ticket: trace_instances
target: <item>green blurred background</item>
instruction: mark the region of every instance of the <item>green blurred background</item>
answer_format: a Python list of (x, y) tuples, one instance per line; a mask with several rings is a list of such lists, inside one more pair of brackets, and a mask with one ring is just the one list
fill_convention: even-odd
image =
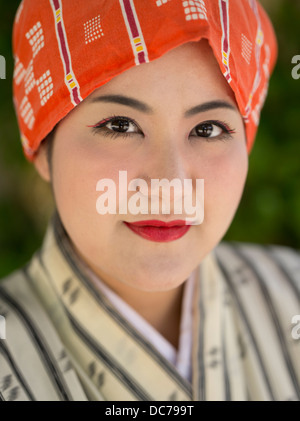
[[(300, 249), (300, 85), (300, 80), (294, 80), (290, 74), (294, 66), (291, 62), (293, 56), (300, 54), (300, 0), (261, 0), (273, 21), (279, 44), (279, 59), (273, 75), (256, 142), (250, 157), (250, 170), (242, 201), (233, 223), (226, 235), (225, 240), (280, 244)], [(49, 186), (38, 177), (32, 165), (27, 162), (23, 156), (19, 139), (19, 134), (13, 107), (11, 90), (13, 69), (13, 62), (11, 50), (11, 32), (14, 15), (20, 0), (0, 1), (0, 54), (6, 58), (6, 80), (0, 80), (0, 278), (27, 262), (36, 249), (40, 246), (48, 220), (53, 210), (53, 202)]]

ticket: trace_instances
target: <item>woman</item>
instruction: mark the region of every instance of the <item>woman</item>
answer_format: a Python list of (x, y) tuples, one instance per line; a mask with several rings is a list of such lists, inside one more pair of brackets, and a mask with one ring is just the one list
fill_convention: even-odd
[[(142, 2), (127, 0), (105, 2), (93, 0), (75, 7), (71, 0), (23, 0), (17, 13), (14, 30), (14, 97), (24, 151), (42, 177), (51, 184), (57, 211), (50, 225), (43, 245), (26, 267), (2, 281), (0, 293), (1, 311), (6, 320), (7, 341), (0, 341), (1, 399), (8, 400), (298, 400), (300, 396), (299, 342), (292, 337), (292, 318), (300, 312), (296, 270), (299, 266), (299, 255), (293, 250), (278, 248), (265, 249), (255, 245), (227, 245), (221, 241), (233, 218), (241, 197), (248, 170), (248, 155), (253, 144), (270, 74), (276, 60), (276, 41), (270, 22), (260, 5), (254, 1), (160, 1)], [(172, 190), (154, 190), (156, 180), (172, 183)]]

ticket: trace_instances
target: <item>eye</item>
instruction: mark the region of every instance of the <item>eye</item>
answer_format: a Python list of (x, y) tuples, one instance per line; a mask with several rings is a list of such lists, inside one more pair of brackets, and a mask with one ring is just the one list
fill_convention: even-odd
[(96, 125), (88, 126), (93, 128), (94, 133), (100, 133), (106, 136), (116, 137), (121, 136), (125, 137), (134, 134), (140, 134), (142, 133), (137, 124), (132, 120), (128, 118), (119, 116), (114, 116), (109, 118), (102, 120), (98, 123)]
[(231, 134), (235, 133), (235, 131), (229, 127), (226, 123), (218, 121), (207, 121), (198, 125), (191, 131), (190, 136), (198, 137), (202, 137), (208, 139), (221, 140), (225, 140), (232, 137)]
[(105, 124), (105, 127), (113, 131), (123, 133), (131, 132), (135, 132), (136, 130), (136, 126), (134, 123), (127, 119), (121, 118), (116, 118), (109, 121)]

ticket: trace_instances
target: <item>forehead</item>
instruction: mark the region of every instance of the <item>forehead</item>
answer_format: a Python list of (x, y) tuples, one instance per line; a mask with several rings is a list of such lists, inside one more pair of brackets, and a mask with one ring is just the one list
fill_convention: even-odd
[(189, 42), (171, 50), (162, 56), (151, 62), (134, 67), (118, 75), (101, 87), (95, 90), (87, 99), (92, 100), (100, 94), (105, 94), (112, 93), (137, 95), (148, 99), (148, 102), (155, 101), (157, 97), (162, 98), (181, 98), (181, 100), (193, 101), (194, 98), (199, 100), (218, 99), (225, 99), (235, 105), (235, 97), (233, 92), (223, 75), (215, 58), (211, 48), (206, 40), (202, 40), (198, 42)]

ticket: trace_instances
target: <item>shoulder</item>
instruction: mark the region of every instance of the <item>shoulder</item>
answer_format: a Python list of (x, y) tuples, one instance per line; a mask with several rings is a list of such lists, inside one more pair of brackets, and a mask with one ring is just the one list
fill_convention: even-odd
[[(272, 337), (277, 338), (274, 342), (274, 346), (283, 347), (285, 353), (287, 348), (291, 348), (294, 352), (299, 353), (300, 340), (295, 340), (295, 331), (294, 324), (298, 322), (300, 317), (300, 258), (299, 251), (285, 246), (266, 245), (237, 243), (221, 243), (214, 252), (220, 270), (224, 277), (228, 289), (231, 293), (240, 314), (245, 323), (249, 326), (252, 333), (259, 336), (262, 342), (267, 336), (270, 342)], [(299, 358), (295, 364), (299, 366)]]
[[(38, 341), (40, 336), (38, 333), (39, 328), (36, 326), (41, 313), (37, 301), (28, 284), (24, 270), (22, 269), (14, 272), (0, 281), (0, 313), (1, 317), (0, 344), (0, 400), (33, 400), (31, 389), (24, 377), (24, 373), (25, 363), (29, 368), (32, 364), (32, 357), (35, 353), (34, 342)], [(27, 354), (27, 363), (25, 359)]]
[(262, 244), (242, 242), (230, 242), (222, 241), (216, 248), (217, 253), (221, 253), (226, 250), (230, 250), (245, 254), (255, 254), (258, 259), (261, 256), (267, 256), (278, 263), (281, 261), (285, 261), (285, 265), (297, 262), (298, 269), (299, 269), (300, 257), (300, 250), (292, 248), (288, 246), (280, 245), (266, 244)]
[(251, 243), (227, 242), (221, 242), (215, 250), (215, 254), (220, 266), (227, 274), (238, 273), (246, 275), (251, 273), (256, 278), (268, 289), (281, 288), (285, 287), (293, 290), (296, 296), (300, 297), (300, 251), (287, 246), (269, 245), (263, 245)]
[(275, 330), (281, 339), (285, 336), (287, 341), (294, 344), (291, 333), (294, 321), (300, 317), (300, 256), (298, 251), (288, 247), (282, 246), (236, 243), (221, 243), (215, 251), (215, 255), (219, 269), (223, 275), (228, 289), (234, 298), (240, 313), (245, 320), (253, 320), (254, 329), (260, 329), (259, 325), (265, 326), (268, 331)]
[[(27, 275), (26, 268), (23, 268), (15, 271), (0, 281), (0, 314), (6, 318), (6, 324), (14, 319), (22, 320), (24, 324), (28, 325), (30, 317), (37, 321), (38, 320), (37, 315), (44, 312), (37, 296), (30, 285), (29, 279)], [(12, 329), (10, 333), (14, 332), (16, 329)]]
[[(17, 323), (17, 319), (26, 319), (26, 308), (35, 308), (37, 300), (32, 291), (27, 281), (26, 272), (22, 269), (15, 271), (1, 280), (0, 281), (0, 312), (2, 323), (2, 329), (5, 321), (5, 335), (2, 334), (2, 340), (4, 335), (7, 340), (7, 329), (10, 333), (10, 337), (15, 330), (15, 326)], [(8, 323), (10, 328), (8, 330)]]
[(70, 387), (70, 380), (74, 385), (78, 382), (71, 366), (69, 358), (48, 314), (31, 285), (25, 268), (13, 273), (0, 281), (0, 329), (0, 400), (69, 400), (71, 396)]
[[(215, 256), (219, 271), (225, 282), (225, 288), (231, 300), (236, 316), (235, 320), (239, 326), (242, 342), (247, 345), (248, 351), (257, 362), (260, 371), (263, 375), (270, 391), (275, 398), (281, 400), (291, 397), (297, 400), (300, 396), (300, 323), (300, 258), (299, 251), (283, 246), (236, 243), (230, 243), (222, 242), (215, 250)], [(251, 367), (249, 374), (250, 378), (254, 371)]]

